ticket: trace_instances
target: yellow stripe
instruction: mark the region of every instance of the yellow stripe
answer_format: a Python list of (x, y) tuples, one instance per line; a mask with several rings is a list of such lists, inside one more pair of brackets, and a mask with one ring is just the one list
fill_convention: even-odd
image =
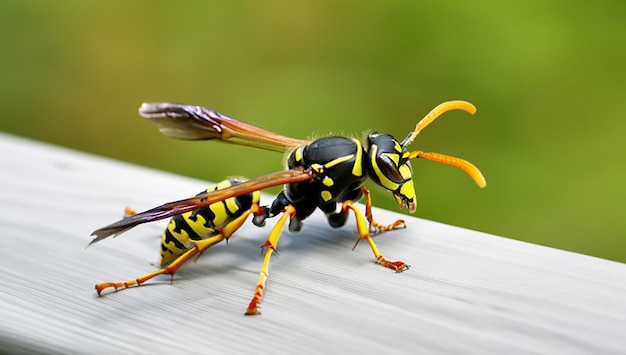
[[(225, 205), (221, 203), (215, 203), (208, 206), (211, 211), (213, 212), (214, 216), (212, 223), (216, 226), (221, 226), (224, 224), (229, 222), (229, 217), (226, 211)], [(224, 200), (227, 206), (229, 205), (231, 198)]]
[(402, 152), (402, 148), (398, 142), (396, 140), (394, 143), (394, 146), (397, 152), (400, 153)]
[(371, 161), (371, 165), (382, 186), (389, 190), (394, 191), (401, 185), (395, 183), (387, 178), (384, 174), (380, 169), (376, 161), (377, 147), (375, 144), (370, 147), (371, 153), (370, 151)]
[(296, 149), (294, 153), (295, 155), (295, 160), (299, 162), (300, 161), (302, 161), (302, 158), (303, 146), (301, 146)]
[(236, 198), (229, 198), (225, 200), (225, 203), (228, 210), (231, 214), (233, 214), (239, 210), (240, 208), (237, 203)]
[(382, 154), (388, 157), (394, 162), (397, 167), (398, 165), (399, 159), (399, 155), (395, 153), (384, 153)]
[(329, 168), (336, 165), (351, 159), (354, 157), (354, 154), (350, 154), (333, 160), (323, 165), (325, 169), (326, 168)]
[(362, 175), (362, 158), (363, 150), (361, 142), (358, 140), (354, 139), (355, 144), (356, 142), (357, 148), (356, 157), (355, 162), (353, 166), (352, 173), (353, 176), (361, 177)]
[(207, 189), (207, 191), (210, 190), (220, 190), (231, 186), (232, 185), (230, 181), (228, 180), (223, 180), (216, 185)]
[(182, 216), (187, 224), (194, 230), (198, 235), (202, 236), (207, 232), (207, 228), (205, 226), (206, 220), (202, 215), (198, 214), (195, 215), (196, 219), (196, 221), (191, 220), (190, 218), (193, 212), (193, 211), (185, 213)]
[(408, 165), (409, 164), (404, 164), (399, 167), (399, 171), (400, 171), (402, 177), (407, 180), (412, 178), (412, 172)]
[(260, 200), (260, 193), (259, 191), (255, 191), (252, 193), (253, 197), (252, 200), (253, 204), (259, 204)]

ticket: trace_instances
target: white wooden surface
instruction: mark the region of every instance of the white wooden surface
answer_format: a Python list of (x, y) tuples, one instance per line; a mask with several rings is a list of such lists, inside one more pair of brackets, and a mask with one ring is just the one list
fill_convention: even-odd
[[(98, 297), (92, 287), (99, 281), (122, 281), (153, 270), (158, 253), (159, 236), (166, 221), (143, 225), (117, 238), (104, 241), (86, 249), (91, 230), (117, 220), (127, 203), (141, 210), (174, 199), (189, 196), (205, 188), (206, 183), (0, 134), (0, 327), (0, 352), (100, 353), (215, 353), (312, 354), (316, 353), (403, 354), (527, 354), (626, 354), (626, 265), (529, 244), (406, 216), (408, 228), (375, 238), (381, 250), (389, 259), (402, 259), (413, 267), (400, 275), (375, 264), (366, 243), (351, 251), (356, 235), (353, 222), (340, 230), (332, 230), (318, 213), (308, 220), (302, 233), (282, 236), (278, 256), (274, 255), (261, 317), (242, 316), (254, 289), (262, 259), (259, 248), (270, 228), (257, 228), (248, 223), (229, 243), (212, 248), (195, 264), (181, 268), (172, 286), (166, 276), (148, 285)], [(390, 221), (399, 217), (390, 211), (374, 210), (379, 221)]]

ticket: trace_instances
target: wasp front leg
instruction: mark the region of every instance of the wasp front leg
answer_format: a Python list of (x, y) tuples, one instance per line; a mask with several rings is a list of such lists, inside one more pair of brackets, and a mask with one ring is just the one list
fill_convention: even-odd
[(372, 238), (370, 234), (370, 230), (366, 224), (366, 220), (358, 208), (354, 204), (352, 201), (344, 201), (342, 208), (343, 211), (352, 210), (355, 216), (359, 238), (354, 247), (355, 249), (361, 239), (365, 239), (370, 246), (377, 260), (380, 264), (397, 272), (401, 272), (407, 270), (410, 266), (401, 261), (390, 261), (383, 257)]
[(387, 231), (404, 228), (406, 227), (404, 220), (399, 219), (390, 224), (386, 225), (378, 223), (373, 219), (372, 210), (372, 204), (371, 199), (370, 192), (367, 188), (363, 187), (361, 189), (366, 199), (366, 203), (365, 205), (366, 209), (365, 216), (369, 224), (369, 228), (370, 232), (377, 234), (377, 233)]

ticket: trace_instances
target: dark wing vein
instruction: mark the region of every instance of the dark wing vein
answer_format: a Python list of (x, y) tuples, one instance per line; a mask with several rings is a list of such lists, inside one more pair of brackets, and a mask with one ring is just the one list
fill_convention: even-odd
[(309, 143), (310, 141), (295, 139), (283, 136), (246, 123), (227, 116), (215, 111), (199, 106), (186, 105), (173, 103), (143, 103), (139, 110), (140, 115), (148, 119), (158, 125), (161, 132), (168, 136), (180, 139), (193, 140), (209, 140), (216, 139), (224, 142), (260, 148), (275, 151), (281, 151)]
[(313, 173), (309, 170), (305, 170), (302, 168), (287, 170), (273, 173), (257, 178), (249, 180), (227, 188), (203, 193), (190, 198), (170, 202), (123, 219), (94, 231), (91, 235), (96, 237), (90, 243), (90, 245), (108, 237), (117, 235), (127, 231), (137, 225), (170, 217), (194, 210), (229, 198), (238, 196), (271, 187), (280, 185), (308, 180), (313, 178)]

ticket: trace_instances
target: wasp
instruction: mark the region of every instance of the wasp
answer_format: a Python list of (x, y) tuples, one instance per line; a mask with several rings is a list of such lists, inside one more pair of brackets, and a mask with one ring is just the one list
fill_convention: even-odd
[[(107, 288), (127, 288), (144, 282), (160, 274), (174, 275), (180, 266), (193, 257), (197, 258), (212, 246), (230, 237), (251, 215), (253, 224), (263, 226), (268, 219), (280, 216), (261, 247), (265, 254), (254, 293), (245, 313), (249, 315), (260, 314), (259, 309), (268, 277), (270, 257), (276, 252), (281, 233), (288, 220), (288, 230), (293, 233), (300, 231), (306, 218), (318, 208), (325, 214), (330, 225), (335, 228), (343, 226), (351, 213), (355, 217), (358, 236), (355, 248), (362, 239), (368, 243), (378, 263), (397, 272), (407, 270), (410, 266), (402, 261), (392, 261), (382, 256), (372, 237), (375, 233), (406, 227), (401, 219), (386, 225), (379, 223), (372, 217), (370, 192), (364, 185), (368, 179), (390, 191), (400, 207), (414, 213), (416, 209), (416, 201), (411, 160), (420, 158), (453, 166), (464, 170), (480, 188), (485, 187), (486, 181), (479, 169), (468, 161), (447, 155), (419, 150), (409, 151), (408, 147), (422, 130), (443, 113), (453, 110), (462, 110), (474, 115), (476, 109), (471, 103), (464, 101), (447, 101), (437, 106), (418, 122), (414, 129), (401, 141), (386, 133), (371, 132), (364, 141), (344, 136), (331, 136), (310, 140), (293, 139), (260, 128), (203, 107), (171, 103), (143, 103), (139, 110), (140, 115), (155, 123), (163, 134), (174, 138), (190, 140), (213, 140), (287, 153), (287, 169), (248, 180), (239, 179), (227, 180), (192, 197), (167, 203), (123, 219), (94, 231), (90, 245), (108, 237), (118, 235), (140, 224), (172, 217), (162, 237), (161, 269), (129, 281), (99, 283), (95, 287), (99, 295)], [(282, 185), (282, 190), (269, 205), (260, 205), (259, 190)], [(365, 197), (365, 214), (355, 203)]]

